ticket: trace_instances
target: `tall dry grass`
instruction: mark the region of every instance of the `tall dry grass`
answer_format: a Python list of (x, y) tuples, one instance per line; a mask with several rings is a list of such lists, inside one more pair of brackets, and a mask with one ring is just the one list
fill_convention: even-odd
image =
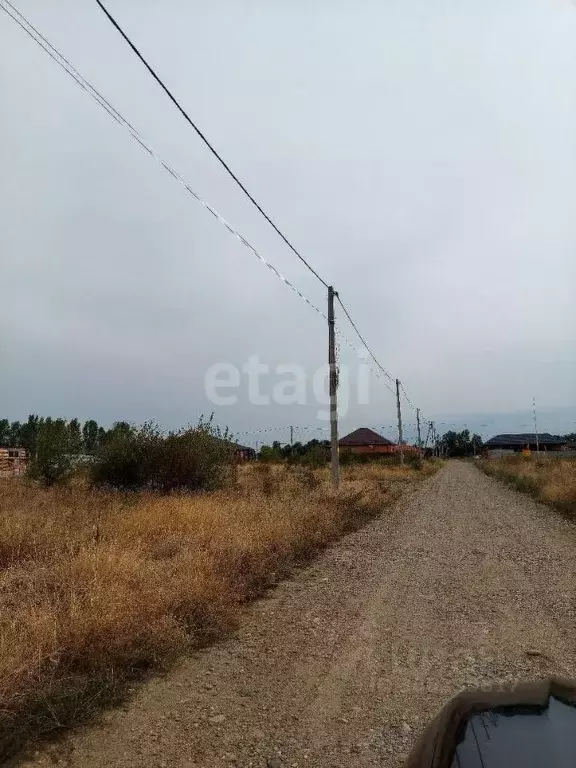
[(225, 492), (171, 496), (106, 494), (81, 488), (41, 489), (22, 480), (0, 480), (0, 758), (16, 750), (26, 738), (90, 717), (91, 712), (120, 695), (129, 680), (223, 634), (236, 624), (239, 606), (278, 580), (296, 562), (304, 560), (339, 536), (380, 512), (406, 482), (434, 471), (430, 465), (420, 472), (400, 467), (372, 467), (368, 465), (344, 470), (343, 490), (335, 496), (328, 491), (328, 472), (265, 466), (244, 467), (237, 486)]
[(530, 493), (539, 500), (551, 504), (576, 520), (576, 459), (553, 456), (539, 458), (533, 454), (529, 456), (519, 455), (509, 456), (498, 459), (484, 460), (481, 464), (486, 473), (510, 483), (519, 490)]

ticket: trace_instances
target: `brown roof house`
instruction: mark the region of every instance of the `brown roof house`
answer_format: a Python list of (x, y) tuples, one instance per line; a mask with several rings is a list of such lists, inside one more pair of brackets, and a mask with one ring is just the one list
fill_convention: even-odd
[(395, 454), (397, 451), (397, 445), (368, 428), (360, 428), (340, 439), (339, 444), (339, 448), (341, 452), (376, 455), (385, 454)]

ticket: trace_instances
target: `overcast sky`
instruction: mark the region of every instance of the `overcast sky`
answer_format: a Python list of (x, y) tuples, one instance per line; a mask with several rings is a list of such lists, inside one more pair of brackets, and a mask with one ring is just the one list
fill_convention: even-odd
[[(576, 6), (565, 0), (499, 0), (273, 1), (108, 0), (109, 7), (240, 177), (303, 254), (338, 291), (385, 368), (402, 379), (411, 399), (429, 417), (463, 419), (469, 414), (508, 414), (529, 409), (534, 394), (543, 413), (562, 412), (567, 429), (575, 429), (576, 347)], [(207, 368), (224, 360), (240, 368), (255, 353), (267, 364), (299, 363), (311, 377), (326, 358), (327, 334), (322, 319), (286, 287), (175, 182), (4, 14), (0, 14), (0, 272), (1, 416), (24, 418), (30, 412), (110, 421), (155, 419), (171, 428), (212, 410), (203, 388)], [(208, 200), (323, 311), (325, 291), (255, 211), (146, 72), (92, 0), (14, 0), (19, 8), (136, 127), (142, 135)], [(217, 418), (238, 432), (283, 424), (319, 425), (310, 382), (306, 406), (252, 405), (243, 377), (235, 406), (217, 408)], [(393, 422), (395, 399), (376, 378), (367, 405), (349, 404), (341, 430)], [(339, 356), (355, 381), (358, 357), (343, 344)], [(351, 328), (338, 316), (341, 330), (358, 346)], [(270, 394), (279, 377), (271, 375), (262, 386)], [(509, 428), (521, 427), (510, 414)]]

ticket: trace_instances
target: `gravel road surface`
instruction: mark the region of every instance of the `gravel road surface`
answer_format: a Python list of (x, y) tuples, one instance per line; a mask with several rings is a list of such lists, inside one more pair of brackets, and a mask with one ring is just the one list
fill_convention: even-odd
[(184, 660), (168, 674), (143, 686), (125, 708), (106, 714), (101, 724), (81, 730), (26, 762), (27, 767), (58, 764), (79, 768), (125, 767), (206, 768), (229, 766), (273, 768), (359, 768), (400, 766), (420, 730), (449, 697), (465, 687), (558, 674), (576, 678), (576, 528), (551, 510), (495, 482), (467, 463), (451, 462), (372, 524), (342, 540), (307, 568), (246, 611), (241, 630), (229, 639)]

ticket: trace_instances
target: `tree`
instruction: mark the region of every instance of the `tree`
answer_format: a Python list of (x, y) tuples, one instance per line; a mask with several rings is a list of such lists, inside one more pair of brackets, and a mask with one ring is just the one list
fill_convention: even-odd
[(235, 470), (234, 445), (230, 440), (222, 436), (222, 432), (210, 422), (200, 421), (196, 427), (164, 435), (154, 423), (145, 424), (140, 427), (130, 427), (130, 432), (120, 429), (100, 448), (96, 461), (90, 466), (93, 484), (125, 490), (135, 490), (148, 489), (167, 493), (174, 490), (186, 490), (190, 491), (209, 490), (221, 487), (233, 478)]
[(40, 416), (32, 414), (29, 415), (26, 423), (21, 426), (19, 435), (20, 445), (28, 451), (30, 456), (34, 456), (36, 452), (38, 433), (41, 421)]
[(4, 418), (0, 420), (0, 445), (8, 445), (9, 441), (10, 423), (8, 419)]
[(99, 432), (100, 428), (95, 420), (89, 420), (84, 423), (82, 430), (82, 440), (84, 453), (92, 454), (97, 450), (99, 439)]
[(76, 418), (72, 418), (68, 424), (69, 444), (69, 451), (73, 454), (79, 454), (82, 450), (82, 434), (79, 420)]
[(480, 452), (482, 447), (482, 439), (479, 435), (475, 434), (471, 437), (468, 428), (461, 432), (449, 431), (444, 434), (440, 441), (440, 446), (442, 453), (448, 457), (459, 457), (470, 456)]
[(330, 454), (329, 447), (320, 443), (316, 440), (316, 444), (310, 447), (303, 455), (300, 459), (301, 463), (311, 468), (319, 468), (325, 466), (328, 462), (330, 458)]
[(259, 460), (264, 461), (280, 461), (283, 459), (280, 447), (270, 446), (262, 446), (258, 455)]
[(72, 469), (70, 451), (70, 433), (69, 428), (64, 419), (53, 419), (48, 416), (39, 427), (37, 439), (36, 455), (31, 464), (30, 474), (41, 481), (45, 486), (51, 486), (67, 479)]
[(113, 424), (112, 428), (108, 431), (107, 436), (108, 440), (114, 439), (120, 437), (129, 437), (133, 433), (134, 429), (128, 422), (124, 421), (118, 421)]
[(477, 455), (481, 453), (483, 446), (483, 441), (481, 436), (476, 433), (474, 433), (471, 440), (472, 444), (473, 451), (473, 455)]
[(9, 447), (18, 447), (20, 444), (20, 436), (21, 424), (19, 421), (15, 421), (10, 424), (10, 427), (8, 433), (8, 438), (7, 442)]
[(97, 443), (99, 449), (104, 446), (107, 440), (108, 432), (104, 427), (100, 426), (98, 428), (98, 432)]

